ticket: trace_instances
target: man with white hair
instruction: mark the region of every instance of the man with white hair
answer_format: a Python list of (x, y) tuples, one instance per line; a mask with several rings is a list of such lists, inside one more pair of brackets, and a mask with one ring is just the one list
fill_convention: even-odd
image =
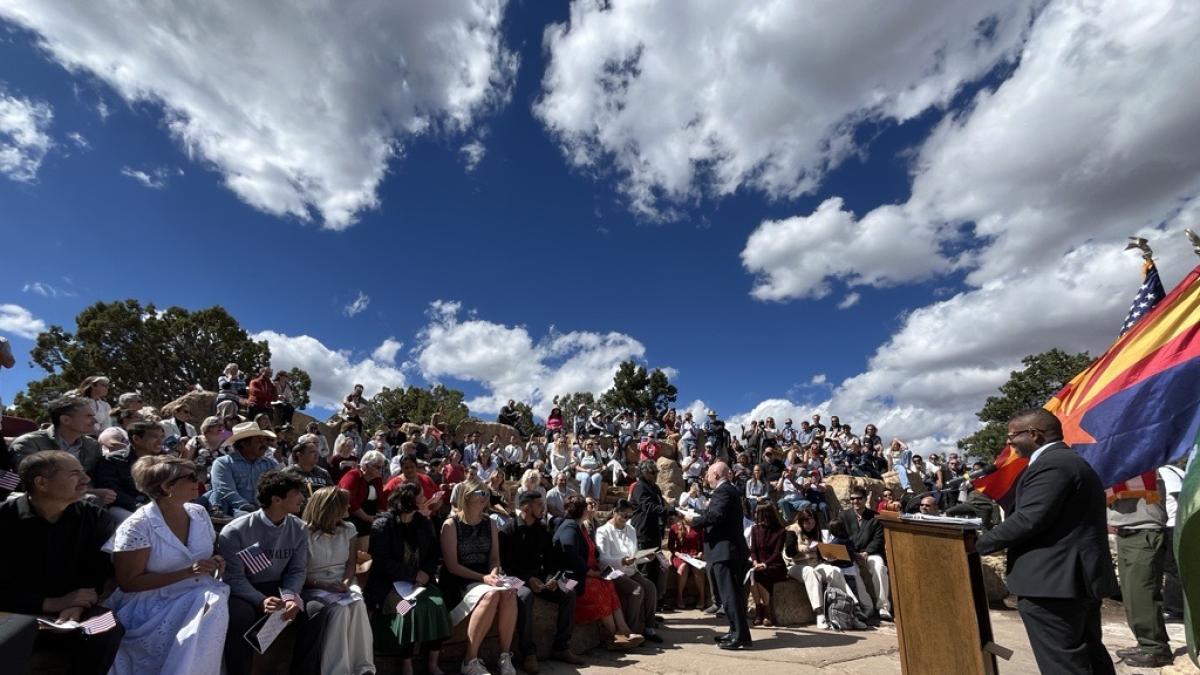
[(693, 516), (691, 523), (694, 528), (702, 528), (704, 532), (704, 557), (721, 598), (730, 629), (728, 633), (717, 638), (718, 647), (725, 650), (742, 650), (753, 646), (747, 621), (744, 579), (749, 568), (749, 549), (743, 531), (743, 511), (741, 494), (730, 480), (730, 470), (726, 463), (718, 461), (709, 468), (706, 479), (713, 492), (704, 513)]

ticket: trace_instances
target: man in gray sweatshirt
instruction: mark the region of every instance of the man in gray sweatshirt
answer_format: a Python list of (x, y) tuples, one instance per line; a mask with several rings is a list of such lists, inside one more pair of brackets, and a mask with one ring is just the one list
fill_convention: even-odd
[[(258, 481), (256, 497), (262, 508), (238, 517), (225, 526), (218, 538), (219, 551), (226, 563), (224, 578), (231, 588), (228, 636), (225, 642), (225, 662), (229, 675), (249, 675), (253, 661), (253, 652), (244, 635), (265, 613), (281, 611), (290, 624), (263, 656), (273, 663), (292, 664), (290, 672), (304, 672), (320, 662), (321, 627), (306, 616), (300, 596), (305, 581), (309, 554), (306, 531), (303, 522), (293, 514), (299, 511), (306, 492), (305, 483), (295, 475), (270, 470)], [(295, 642), (294, 654), (288, 654), (289, 645)]]

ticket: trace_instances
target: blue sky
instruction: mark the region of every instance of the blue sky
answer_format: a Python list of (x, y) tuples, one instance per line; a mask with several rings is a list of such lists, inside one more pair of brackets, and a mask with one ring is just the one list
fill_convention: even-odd
[[(39, 371), (27, 367), (28, 335), (40, 323), (67, 325), (89, 303), (126, 298), (196, 309), (219, 303), (272, 346), (277, 366), (306, 366), (326, 400), (358, 379), (377, 386), (440, 381), (464, 389), (481, 417), (509, 396), (544, 407), (552, 394), (603, 387), (622, 358), (673, 369), (682, 407), (713, 407), (731, 417), (831, 413), (933, 446), (972, 429), (974, 412), (1024, 354), (1054, 347), (1100, 350), (1112, 338), (1138, 278), (1137, 260), (1120, 254), (1119, 240), (1139, 230), (1156, 241), (1192, 221), (1199, 178), (1196, 112), (1152, 119), (1121, 90), (1137, 85), (1144, 100), (1185, 109), (1196, 15), (1164, 2), (1139, 19), (1170, 24), (1157, 57), (1115, 2), (1084, 12), (1072, 3), (1016, 5), (994, 15), (979, 7), (805, 16), (803, 8), (756, 8), (794, 14), (756, 21), (752, 10), (698, 2), (692, 9), (464, 0), (396, 9), (364, 3), (360, 17), (285, 14), (273, 22), (230, 3), (207, 15), (80, 5), (73, 12), (20, 1), (0, 10), (0, 153), (0, 170), (0, 229), (13, 252), (0, 269), (0, 329), (13, 341), (20, 365), (0, 377), (0, 396), (7, 400)], [(1012, 325), (1032, 287), (1065, 300), (1044, 317)], [(1168, 286), (1191, 264), (1176, 242), (1160, 260)], [(1094, 28), (1094, 44), (1078, 44), (1072, 73), (1063, 42)], [(1128, 48), (1124, 59), (1100, 58), (1106, 40)], [(150, 42), (130, 25), (152, 27), (175, 39)], [(370, 298), (360, 313), (346, 310), (359, 296)]]

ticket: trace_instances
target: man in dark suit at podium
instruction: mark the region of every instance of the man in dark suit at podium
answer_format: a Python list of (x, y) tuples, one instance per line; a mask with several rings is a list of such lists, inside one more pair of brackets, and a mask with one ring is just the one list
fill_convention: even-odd
[(737, 650), (749, 648), (752, 644), (747, 618), (744, 579), (749, 569), (749, 550), (744, 536), (741, 492), (730, 481), (730, 470), (727, 464), (717, 461), (708, 470), (706, 478), (708, 484), (713, 490), (707, 508), (692, 520), (692, 527), (703, 528), (705, 560), (711, 571), (713, 580), (717, 586), (730, 627), (730, 632), (717, 638), (720, 649)]
[(1014, 450), (1031, 461), (1017, 482), (1014, 510), (1005, 521), (979, 537), (975, 549), (981, 554), (1008, 549), (1007, 587), (1019, 598), (1018, 607), (1040, 670), (1044, 673), (1114, 673), (1114, 666), (1102, 642), (1100, 612), (1102, 598), (1114, 595), (1118, 589), (1107, 539), (1104, 489), (1096, 472), (1064, 442), (1059, 418), (1044, 409), (1027, 409), (1016, 414), (1008, 423), (1007, 440)]

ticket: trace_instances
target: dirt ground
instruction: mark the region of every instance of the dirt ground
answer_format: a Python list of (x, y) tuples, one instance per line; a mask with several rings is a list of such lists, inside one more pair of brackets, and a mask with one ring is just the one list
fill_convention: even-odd
[[(693, 610), (667, 615), (667, 623), (661, 633), (665, 639), (664, 644), (644, 647), (630, 654), (617, 654), (596, 649), (586, 655), (588, 665), (579, 669), (554, 662), (543, 662), (541, 672), (550, 675), (577, 673), (592, 675), (620, 671), (626, 675), (641, 673), (657, 675), (688, 674), (736, 674), (771, 675), (901, 673), (895, 628), (889, 623), (875, 631), (838, 633), (807, 628), (754, 629), (755, 646), (752, 650), (736, 652), (718, 650), (711, 638), (728, 630), (723, 620)], [(1023, 626), (1016, 610), (993, 610), (991, 614), (996, 643), (1015, 651), (1011, 661), (999, 661), (999, 673), (1038, 673)], [(1181, 624), (1167, 625), (1177, 657), (1174, 665), (1163, 670), (1131, 669), (1117, 662), (1117, 672), (1123, 674), (1143, 673), (1200, 674), (1185, 655)], [(1135, 640), (1118, 613), (1106, 612), (1104, 628), (1106, 646), (1116, 662), (1115, 650), (1134, 645)]]

